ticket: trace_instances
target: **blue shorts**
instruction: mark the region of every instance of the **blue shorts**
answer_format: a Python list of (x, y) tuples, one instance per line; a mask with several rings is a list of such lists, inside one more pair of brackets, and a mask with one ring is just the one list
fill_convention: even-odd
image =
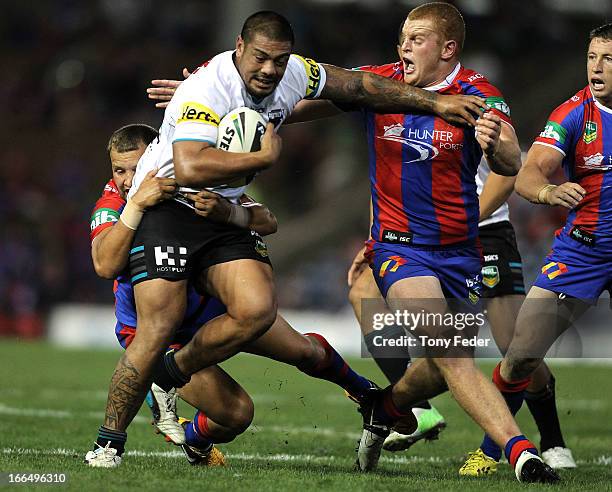
[(561, 232), (555, 239), (550, 253), (546, 258), (540, 273), (535, 282), (535, 286), (557, 293), (583, 300), (591, 304), (595, 303), (604, 290), (610, 290), (612, 286), (612, 251), (605, 247), (588, 246), (577, 241), (568, 236), (565, 232)]
[(481, 292), (481, 279), (482, 257), (480, 249), (476, 246), (465, 246), (454, 248), (437, 249), (373, 241), (368, 241), (367, 256), (376, 282), (382, 295), (386, 298), (388, 290), (395, 282), (407, 278), (427, 276), (436, 277), (440, 282), (444, 296), (448, 299), (456, 299), (461, 300), (472, 306), (478, 304)]
[[(198, 309), (185, 318), (184, 322), (177, 330), (169, 348), (173, 348), (177, 350), (188, 343), (202, 325), (222, 314), (226, 313), (226, 307), (219, 300), (211, 297), (204, 301)], [(134, 339), (136, 332), (136, 327), (118, 321), (115, 328), (116, 337), (123, 348), (127, 348)]]

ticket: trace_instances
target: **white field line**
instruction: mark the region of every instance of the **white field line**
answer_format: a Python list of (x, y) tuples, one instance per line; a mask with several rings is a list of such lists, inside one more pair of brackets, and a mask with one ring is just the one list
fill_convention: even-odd
[[(37, 399), (56, 400), (61, 400), (65, 401), (67, 397), (72, 399), (96, 401), (106, 401), (108, 396), (108, 392), (103, 390), (75, 390), (65, 391), (48, 388), (40, 390), (37, 394)], [(315, 399), (314, 395), (303, 397), (297, 394), (265, 394), (255, 393), (250, 395), (253, 400), (256, 404), (296, 402), (300, 402), (307, 406), (309, 402)], [(336, 394), (327, 394), (322, 397), (316, 396), (317, 402), (322, 400), (326, 403), (340, 405), (350, 404), (350, 400), (340, 393)], [(3, 395), (11, 397), (23, 397), (31, 396), (31, 392), (27, 391), (22, 388), (6, 388), (2, 390)]]
[[(268, 432), (279, 433), (288, 435), (313, 434), (319, 437), (323, 436), (336, 438), (337, 437), (358, 440), (362, 435), (358, 432), (342, 431), (325, 427), (305, 426), (296, 427), (289, 424), (285, 427), (276, 425), (270, 426), (253, 425), (248, 428), (247, 432)], [(92, 412), (76, 413), (66, 410), (41, 409), (13, 407), (0, 403), (0, 415), (22, 416), (33, 417), (59, 419), (70, 419), (85, 418), (99, 420), (104, 419), (104, 413), (100, 412)], [(149, 423), (151, 419), (141, 416), (136, 416), (133, 422), (142, 423)], [(354, 421), (358, 426), (358, 420)]]
[[(226, 453), (228, 459), (243, 461), (286, 462), (323, 463), (342, 462), (353, 459), (352, 457), (324, 456), (319, 456), (307, 454), (272, 454)], [(64, 448), (46, 449), (22, 448), (11, 447), (7, 448), (0, 448), (0, 454), (7, 455), (17, 455), (22, 456), (26, 455), (41, 456), (62, 456), (79, 457), (83, 454), (83, 450), (68, 449)], [(456, 458), (435, 456), (426, 457), (418, 456), (382, 456), (380, 461), (386, 463), (397, 464), (448, 463), (456, 463)], [(177, 459), (184, 458), (183, 452), (177, 450), (167, 451), (154, 451), (132, 450), (126, 452), (126, 456)], [(612, 466), (612, 455), (603, 455), (589, 460), (577, 460), (578, 465), (592, 465), (608, 467)]]

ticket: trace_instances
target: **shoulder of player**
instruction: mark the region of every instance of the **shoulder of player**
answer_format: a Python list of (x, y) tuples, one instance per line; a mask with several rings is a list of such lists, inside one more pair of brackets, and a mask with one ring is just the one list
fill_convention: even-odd
[(462, 66), (454, 81), (454, 85), (458, 86), (459, 90), (464, 93), (484, 96), (489, 95), (497, 95), (501, 96), (501, 91), (493, 84), (489, 80), (484, 74), (475, 71)]
[(117, 211), (121, 209), (125, 204), (125, 200), (121, 196), (112, 179), (105, 186), (102, 193), (101, 197), (97, 201), (94, 207), (92, 214), (98, 210), (103, 208), (116, 210)]
[(186, 97), (190, 97), (200, 92), (203, 84), (208, 87), (211, 84), (216, 85), (220, 84), (223, 85), (229, 82), (238, 75), (237, 71), (233, 63), (232, 55), (234, 51), (227, 51), (217, 55), (201, 65), (181, 84), (177, 90), (175, 99), (180, 99)]
[(365, 65), (353, 68), (353, 70), (359, 71), (363, 71), (373, 73), (384, 77), (393, 78), (397, 78), (401, 77), (403, 68), (401, 61), (379, 65)]
[(584, 114), (583, 109), (584, 106), (595, 102), (587, 86), (585, 88), (581, 90), (555, 108), (551, 114), (551, 119), (561, 122), (569, 117), (577, 117), (581, 118)]

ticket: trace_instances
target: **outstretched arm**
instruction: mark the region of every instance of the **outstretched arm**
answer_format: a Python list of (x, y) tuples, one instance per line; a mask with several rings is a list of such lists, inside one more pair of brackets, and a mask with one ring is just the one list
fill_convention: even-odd
[(421, 111), (435, 113), (451, 123), (462, 125), (468, 124), (474, 126), (477, 118), (487, 107), (483, 99), (476, 96), (459, 95), (455, 96), (443, 96), (433, 92), (411, 86), (402, 82), (392, 80), (369, 72), (348, 70), (331, 65), (324, 64), (326, 75), (326, 82), (321, 92), (320, 98), (330, 100), (335, 103), (362, 106), (381, 113), (397, 113), (413, 111)]

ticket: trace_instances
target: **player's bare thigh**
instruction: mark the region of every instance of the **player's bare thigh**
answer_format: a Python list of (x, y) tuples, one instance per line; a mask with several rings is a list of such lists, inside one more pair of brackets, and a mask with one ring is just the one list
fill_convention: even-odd
[(349, 292), (349, 300), (352, 306), (363, 333), (365, 335), (372, 331), (372, 327), (368, 324), (362, 325), (362, 299), (382, 299), (379, 289), (375, 281), (371, 268), (366, 268), (362, 270), (354, 281)]
[(183, 320), (186, 307), (186, 280), (171, 281), (159, 278), (138, 283), (134, 287), (134, 294), (137, 312), (138, 328), (133, 343), (128, 347), (132, 352), (135, 347), (144, 344), (151, 345), (153, 349), (159, 350), (168, 345), (175, 330)]
[(525, 299), (525, 295), (519, 294), (510, 294), (486, 299), (486, 314), (494, 338), (497, 346), (504, 355), (514, 335), (516, 322), (521, 306)]
[(270, 265), (256, 260), (248, 259), (241, 259), (213, 265), (203, 272), (200, 281), (200, 285), (204, 286), (206, 292), (220, 300), (226, 306), (228, 315), (237, 320), (259, 322), (269, 327), (275, 320), (277, 305), (272, 269)]
[(576, 299), (560, 299), (557, 293), (533, 285), (519, 311), (513, 337), (502, 365), (502, 377), (512, 380), (520, 379), (530, 374), (539, 364), (550, 347), (561, 334), (588, 308), (587, 304)]

